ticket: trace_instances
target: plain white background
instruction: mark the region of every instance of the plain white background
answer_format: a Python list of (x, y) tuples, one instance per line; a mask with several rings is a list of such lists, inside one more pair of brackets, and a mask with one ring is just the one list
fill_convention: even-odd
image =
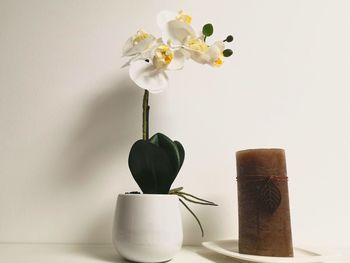
[[(186, 160), (174, 186), (184, 186), (187, 191), (217, 202), (218, 208), (191, 206), (201, 219), (206, 231), (206, 240), (223, 239), (237, 237), (237, 213), (235, 152), (242, 149), (264, 147), (280, 147), (286, 149), (288, 167), (294, 243), (311, 244), (349, 245), (350, 199), (350, 123), (350, 82), (349, 78), (350, 58), (350, 3), (344, 0), (306, 0), (166, 1), (162, 0), (144, 1), (91, 1), (36, 1), (0, 0), (0, 242), (32, 242), (109, 243), (116, 198), (118, 194), (138, 189), (130, 174), (127, 164), (128, 152), (133, 142), (141, 137), (141, 103), (143, 92), (130, 81), (127, 69), (120, 68), (125, 61), (121, 56), (121, 49), (126, 39), (141, 27), (157, 36), (156, 14), (163, 9), (178, 10), (182, 9), (193, 15), (193, 25), (199, 29), (207, 22), (213, 23), (215, 31), (213, 38), (222, 39), (228, 34), (234, 35), (235, 40), (232, 44), (233, 54), (219, 70), (189, 62), (183, 70), (170, 75), (170, 88), (165, 92), (151, 97), (151, 133), (162, 132), (182, 142), (186, 150)], [(201, 240), (197, 224), (187, 212), (183, 211), (186, 244), (198, 244)]]

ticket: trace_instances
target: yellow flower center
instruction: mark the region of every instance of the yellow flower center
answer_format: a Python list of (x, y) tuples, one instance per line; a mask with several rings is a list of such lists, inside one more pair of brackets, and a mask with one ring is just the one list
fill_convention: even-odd
[(220, 56), (213, 62), (214, 66), (218, 67), (222, 65), (223, 63), (223, 56), (222, 55)]
[(209, 48), (207, 44), (201, 39), (197, 38), (190, 38), (190, 39), (186, 41), (185, 46), (186, 46), (191, 49), (195, 51), (202, 52), (207, 52)]
[(142, 41), (146, 39), (150, 36), (149, 33), (146, 32), (141, 29), (140, 30), (139, 29), (137, 33), (133, 38), (133, 45), (137, 45), (138, 44)]
[(192, 20), (192, 17), (184, 12), (183, 10), (179, 11), (179, 13), (176, 17), (176, 20), (178, 20), (188, 24), (191, 24)]
[(162, 44), (155, 49), (155, 55), (154, 53), (153, 64), (154, 64), (156, 68), (163, 68), (170, 64), (174, 56), (174, 52), (171, 50), (169, 46)]

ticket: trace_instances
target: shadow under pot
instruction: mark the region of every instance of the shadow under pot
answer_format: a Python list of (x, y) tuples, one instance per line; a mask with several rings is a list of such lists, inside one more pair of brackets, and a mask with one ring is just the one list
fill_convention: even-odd
[(178, 197), (173, 195), (161, 194), (120, 194), (118, 197), (115, 214), (113, 232), (113, 244), (118, 253), (124, 258), (130, 261), (137, 262), (162, 262), (170, 260), (181, 250), (183, 239), (183, 230)]

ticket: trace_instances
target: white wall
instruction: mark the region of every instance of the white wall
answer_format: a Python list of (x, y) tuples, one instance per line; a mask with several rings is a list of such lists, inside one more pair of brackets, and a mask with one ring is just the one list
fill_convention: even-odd
[[(127, 162), (128, 152), (132, 144), (141, 134), (141, 103), (143, 92), (129, 80), (127, 69), (119, 69), (124, 61), (119, 55), (125, 40), (140, 27), (159, 35), (155, 19), (157, 12), (164, 9), (185, 10), (193, 15), (194, 24), (199, 27), (208, 22), (214, 23), (216, 37), (220, 39), (231, 33), (236, 37), (233, 46), (235, 56), (226, 60), (221, 70), (189, 63), (184, 70), (171, 75), (171, 87), (164, 93), (151, 97), (151, 133), (161, 131), (183, 143), (187, 154), (184, 166), (173, 186), (185, 186), (186, 190), (219, 203), (219, 208), (193, 207), (206, 229), (206, 240), (237, 237), (237, 205), (235, 175), (235, 151), (246, 148), (267, 147), (281, 147), (286, 149), (290, 180), (290, 193), (294, 239), (295, 243), (318, 244), (350, 244), (349, 168), (350, 158), (350, 82), (349, 77), (350, 55), (350, 22), (348, 1), (295, 0), (177, 1), (164, 0), (142, 1), (131, 0), (125, 1), (23, 1), (0, 0), (0, 242), (80, 242), (99, 243), (110, 242), (111, 227), (116, 197), (119, 193), (138, 189), (128, 170)], [(183, 211), (186, 243), (199, 243), (200, 232), (189, 214)]]

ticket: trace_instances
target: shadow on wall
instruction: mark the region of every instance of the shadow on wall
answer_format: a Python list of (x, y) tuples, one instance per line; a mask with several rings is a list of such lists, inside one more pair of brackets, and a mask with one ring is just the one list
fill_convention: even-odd
[[(88, 218), (81, 224), (76, 237), (72, 237), (74, 242), (91, 243), (104, 243), (110, 240), (114, 210), (115, 200), (105, 202), (105, 197), (109, 195), (97, 196), (111, 189), (104, 188), (108, 182), (123, 182), (125, 178), (116, 178), (115, 167), (127, 169), (127, 163), (128, 153), (133, 142), (141, 137), (142, 102), (143, 90), (136, 87), (128, 77), (106, 86), (98, 87), (102, 91), (83, 106), (80, 116), (76, 118), (71, 131), (57, 162), (52, 167), (60, 167), (55, 173), (55, 179), (51, 189), (46, 190), (47, 197), (52, 198), (60, 205), (63, 200), (70, 200), (73, 209), (81, 204)], [(82, 200), (92, 192), (91, 188), (95, 188), (93, 192), (96, 198), (93, 204), (87, 205)], [(76, 220), (77, 216), (69, 213), (67, 220)], [(78, 222), (70, 222), (69, 226), (76, 226)], [(104, 170), (105, 166), (108, 170)]]
[(124, 79), (106, 89), (100, 95), (93, 99), (88, 108), (84, 112), (81, 120), (66, 147), (63, 158), (65, 162), (64, 167), (64, 171), (61, 175), (62, 183), (66, 186), (76, 188), (77, 186), (86, 184), (96, 176), (96, 169), (108, 163), (117, 161), (122, 156), (126, 158), (132, 144), (140, 135), (141, 111), (140, 101), (142, 100), (142, 90), (136, 88), (132, 82), (128, 79)]

